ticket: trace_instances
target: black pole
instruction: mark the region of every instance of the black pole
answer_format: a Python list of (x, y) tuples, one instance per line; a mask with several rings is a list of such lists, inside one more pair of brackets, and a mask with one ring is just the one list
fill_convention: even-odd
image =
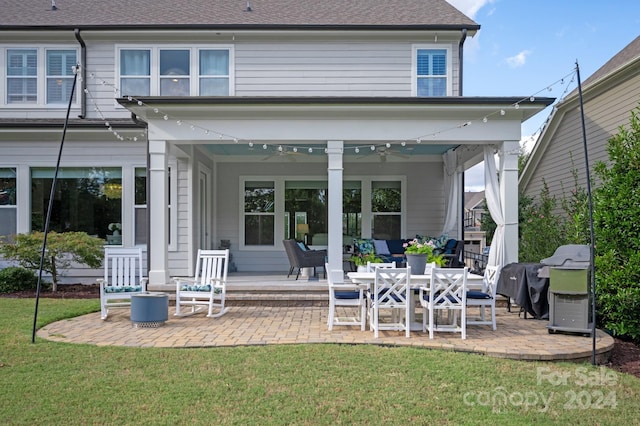
[(46, 251), (47, 236), (49, 231), (50, 221), (57, 179), (68, 123), (71, 108), (76, 85), (79, 65), (74, 66), (74, 78), (72, 86), (62, 133), (58, 156), (53, 179), (50, 192), (50, 196), (43, 233), (44, 233), (37, 284), (36, 297), (31, 343), (35, 343), (35, 339), (37, 323), (37, 318), (40, 294), (42, 277), (42, 273)]
[(588, 155), (588, 146), (587, 142), (584, 109), (582, 90), (579, 67), (577, 60), (576, 67), (581, 119), (583, 139), (583, 143), (585, 162), (585, 169), (587, 188), (589, 214), (590, 236), (590, 273), (592, 321), (592, 326), (591, 330), (592, 338), (592, 355), (591, 359), (592, 365), (596, 365), (596, 298), (595, 275), (595, 257), (594, 252), (595, 248), (594, 233), (593, 208), (591, 185), (590, 173)]

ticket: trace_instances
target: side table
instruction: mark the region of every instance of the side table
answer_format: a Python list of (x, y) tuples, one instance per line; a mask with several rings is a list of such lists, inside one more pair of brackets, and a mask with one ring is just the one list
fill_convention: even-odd
[(155, 328), (164, 324), (168, 319), (168, 310), (169, 298), (167, 293), (158, 293), (146, 292), (137, 294), (131, 295), (131, 309), (130, 316), (131, 320), (136, 327), (151, 328)]

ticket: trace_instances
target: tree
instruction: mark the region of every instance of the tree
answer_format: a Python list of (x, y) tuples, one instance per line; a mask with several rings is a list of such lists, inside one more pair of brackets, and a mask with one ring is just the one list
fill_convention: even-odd
[(609, 165), (599, 161), (594, 168), (596, 176), (601, 179), (601, 183), (593, 193), (596, 261), (596, 284), (599, 320), (600, 324), (617, 335), (631, 338), (636, 341), (640, 341), (640, 261), (640, 117), (640, 107), (632, 111), (629, 128), (619, 127), (619, 133), (608, 141), (607, 149), (609, 158)]
[[(96, 237), (92, 237), (83, 232), (73, 232), (57, 233), (51, 230), (47, 237), (47, 246), (42, 271), (51, 274), (53, 285), (52, 291), (56, 291), (58, 282), (64, 271), (70, 267), (72, 262), (94, 268), (100, 267), (103, 259), (104, 240)], [(0, 244), (0, 254), (7, 259), (16, 261), (22, 266), (37, 272), (40, 267), (40, 261), (44, 232), (33, 232), (29, 234), (17, 234), (13, 243), (7, 242)]]

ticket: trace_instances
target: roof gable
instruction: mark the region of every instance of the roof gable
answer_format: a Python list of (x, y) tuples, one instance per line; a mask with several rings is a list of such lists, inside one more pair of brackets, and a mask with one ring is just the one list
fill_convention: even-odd
[(335, 0), (191, 0), (182, 2), (174, 0), (140, 0), (133, 2), (126, 0), (56, 0), (56, 10), (52, 10), (51, 4), (45, 0), (22, 0), (3, 3), (0, 18), (0, 28), (14, 28), (22, 26), (43, 27), (84, 27), (135, 26), (139, 28), (147, 26), (185, 26), (204, 25), (216, 28), (234, 27), (245, 28), (276, 27), (309, 27), (408, 26), (479, 29), (476, 23), (444, 0), (363, 0), (357, 1)]

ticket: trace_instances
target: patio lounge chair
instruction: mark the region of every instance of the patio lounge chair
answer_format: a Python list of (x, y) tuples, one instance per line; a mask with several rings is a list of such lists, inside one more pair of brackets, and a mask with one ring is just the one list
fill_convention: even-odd
[(316, 267), (324, 267), (327, 255), (327, 250), (310, 250), (302, 243), (298, 243), (295, 239), (290, 239), (282, 241), (290, 263), (290, 267), (287, 278), (292, 274), (295, 268), (297, 268), (296, 281), (298, 278), (302, 268), (314, 268), (314, 276), (316, 276)]

